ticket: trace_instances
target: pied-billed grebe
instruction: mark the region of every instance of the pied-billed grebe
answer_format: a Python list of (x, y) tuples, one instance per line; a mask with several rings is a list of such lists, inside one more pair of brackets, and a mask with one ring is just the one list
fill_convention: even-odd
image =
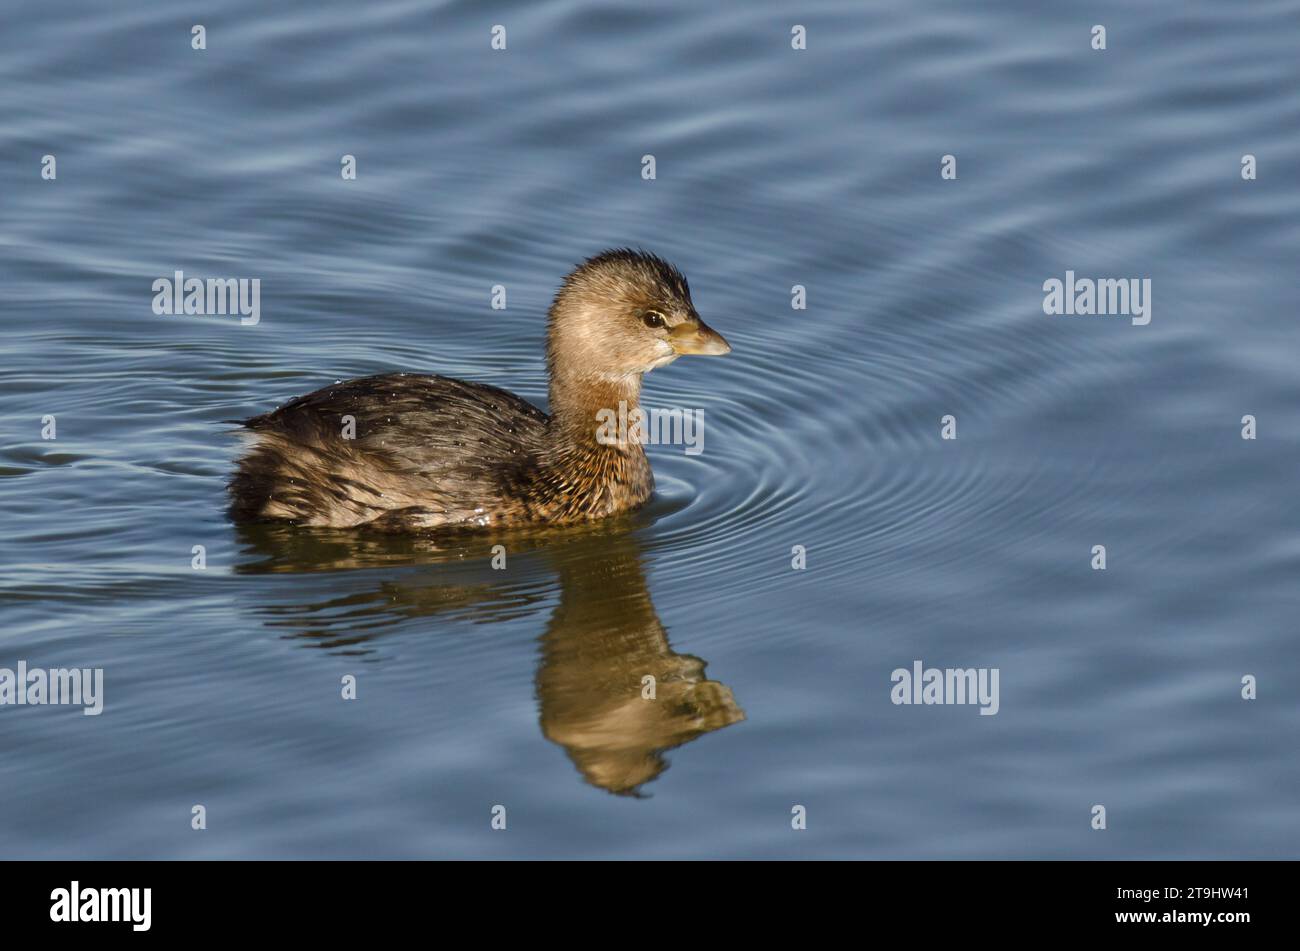
[(388, 374), (341, 382), (290, 401), (273, 412), (243, 421), (255, 440), (229, 484), (235, 520), (280, 520), (308, 526), (344, 528), (364, 525), (391, 531), (589, 521), (634, 509), (650, 497), (654, 480), (642, 446), (631, 440), (620, 444), (598, 439), (598, 413), (637, 408), (642, 375), (685, 354), (718, 355), (731, 351), (724, 338), (699, 320), (685, 279), (675, 267), (648, 253), (619, 248), (590, 258), (567, 276), (550, 307), (547, 339), (550, 415), (503, 389), (430, 375)]

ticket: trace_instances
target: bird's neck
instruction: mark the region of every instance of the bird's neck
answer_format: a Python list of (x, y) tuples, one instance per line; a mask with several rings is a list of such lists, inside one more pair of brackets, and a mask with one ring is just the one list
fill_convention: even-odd
[[(557, 375), (552, 377), (549, 390), (552, 436), (562, 442), (576, 447), (593, 446), (610, 447), (608, 421), (613, 420), (616, 427), (620, 417), (626, 419), (639, 409), (641, 374), (619, 377), (608, 377), (579, 374)], [(635, 448), (640, 452), (640, 445), (622, 446), (614, 445), (619, 449)]]
[(639, 414), (640, 374), (628, 377), (553, 376), (550, 388), (550, 414), (545, 455), (545, 480), (567, 497), (566, 506), (582, 517), (602, 516), (632, 509), (647, 500), (653, 489), (653, 477), (643, 447), (637, 439), (634, 424)]

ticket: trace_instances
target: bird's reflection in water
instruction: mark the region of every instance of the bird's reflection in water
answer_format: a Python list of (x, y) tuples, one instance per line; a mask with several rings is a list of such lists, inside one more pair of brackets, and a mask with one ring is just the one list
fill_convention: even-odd
[[(565, 750), (587, 782), (619, 795), (635, 795), (667, 767), (664, 752), (745, 718), (729, 687), (706, 677), (703, 659), (674, 651), (651, 600), (635, 536), (625, 524), (542, 536), (513, 533), (508, 537), (397, 538), (350, 533), (310, 533), (260, 525), (240, 529), (246, 555), (262, 556), (238, 569), (242, 573), (313, 571), (428, 563), (426, 568), (378, 580), (372, 588), (308, 604), (268, 608), (268, 623), (319, 646), (357, 652), (397, 619), (448, 614), (484, 623), (535, 613), (553, 594), (558, 573), (559, 601), (540, 636), (541, 658), (535, 680), (542, 733)], [(510, 571), (492, 571), (485, 557), (496, 543), (507, 547)]]
[[(542, 638), (542, 659), (536, 678), (543, 734), (564, 747), (584, 777), (594, 785), (619, 794), (632, 794), (667, 768), (662, 752), (744, 718), (728, 687), (704, 676), (705, 661), (673, 650), (651, 600), (635, 541), (627, 534), (607, 542), (598, 553), (568, 546), (555, 552), (560, 581), (560, 602), (553, 612)], [(653, 687), (654, 699), (645, 699)]]

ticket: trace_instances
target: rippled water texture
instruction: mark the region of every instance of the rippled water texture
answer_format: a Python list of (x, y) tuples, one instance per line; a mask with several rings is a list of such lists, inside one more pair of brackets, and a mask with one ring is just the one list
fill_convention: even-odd
[[(1300, 850), (1297, 675), (1297, 245), (1300, 234), (1300, 3), (821, 3), (503, 4), (240, 2), (107, 4), (87, 1), (0, 9), (0, 273), (5, 327), (0, 385), (0, 667), (103, 667), (104, 714), (47, 706), (0, 706), (0, 856), (163, 857), (1295, 857)], [(439, 541), (231, 526), (222, 495), (238, 446), (224, 424), (343, 377), (400, 369), (491, 383), (544, 403), (543, 312), (567, 268), (605, 246), (653, 248), (688, 274), (700, 314), (735, 346), (726, 359), (681, 361), (647, 377), (647, 405), (704, 410), (704, 453), (652, 446), (659, 493), (645, 512), (588, 530), (510, 538), (507, 570), (490, 565), (491, 537)], [(153, 315), (151, 283), (180, 269), (190, 276), (261, 279), (261, 321)], [(1000, 670), (1000, 711), (890, 703), (891, 671), (913, 664)], [(1079, 276), (1152, 279), (1152, 321), (1044, 315), (1043, 281)], [(190, 49), (192, 24), (207, 26), (207, 50)], [(507, 807), (507, 831), (489, 828), (493, 805)], [(1094, 23), (1107, 26), (1107, 50), (1089, 47)], [(507, 26), (508, 49), (489, 48), (495, 23)], [(807, 50), (791, 49), (793, 24), (807, 26)], [(1258, 677), (1258, 700), (1241, 699), (1243, 676)], [(357, 156), (358, 179), (341, 178), (342, 155)], [(488, 306), (494, 284), (508, 289), (505, 311)], [(957, 156), (957, 179), (939, 177), (943, 155)], [(207, 830), (191, 830), (193, 805), (207, 807)], [(1245, 153), (1258, 159), (1258, 180), (1241, 179)], [(807, 830), (791, 830), (793, 806), (807, 807)], [(806, 287), (807, 310), (791, 309), (792, 285)], [(344, 676), (357, 677), (358, 700), (340, 698)], [(644, 675), (657, 677), (657, 700), (640, 698)]]

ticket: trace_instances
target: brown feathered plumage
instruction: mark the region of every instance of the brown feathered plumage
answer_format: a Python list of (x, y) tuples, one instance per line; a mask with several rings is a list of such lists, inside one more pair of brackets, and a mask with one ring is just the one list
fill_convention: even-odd
[(243, 422), (253, 440), (229, 486), (235, 520), (279, 520), (319, 527), (367, 526), (394, 531), (585, 521), (631, 510), (648, 500), (654, 479), (642, 447), (634, 442), (610, 443), (597, 440), (599, 411), (637, 408), (642, 374), (683, 354), (722, 354), (731, 348), (698, 318), (684, 277), (660, 258), (641, 252), (616, 249), (587, 260), (567, 277), (550, 309), (547, 346), (551, 416), (503, 389), (436, 376), (399, 373), (348, 380), (297, 398), (274, 411)]

